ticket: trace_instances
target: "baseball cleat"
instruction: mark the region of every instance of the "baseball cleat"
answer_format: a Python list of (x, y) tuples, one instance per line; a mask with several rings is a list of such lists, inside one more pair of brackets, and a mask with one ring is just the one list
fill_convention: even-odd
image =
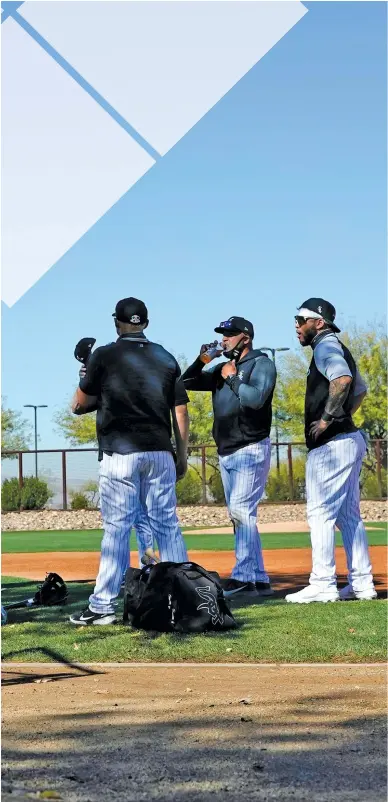
[(338, 601), (340, 597), (337, 589), (335, 588), (322, 589), (317, 585), (311, 584), (297, 592), (285, 595), (285, 601), (289, 603), (293, 603), (306, 604), (314, 602), (322, 602), (320, 603), (334, 602)]
[(363, 590), (358, 591), (353, 589), (352, 585), (348, 585), (340, 590), (339, 593), (340, 600), (344, 601), (351, 600), (372, 600), (377, 598), (377, 593), (374, 587)]
[(114, 613), (108, 613), (104, 614), (94, 613), (89, 607), (79, 613), (71, 615), (69, 619), (70, 623), (78, 626), (101, 625), (108, 625), (116, 623), (117, 619)]
[(241, 595), (248, 596), (257, 596), (258, 594), (256, 590), (255, 582), (251, 581), (245, 582), (235, 579), (231, 578), (226, 582), (224, 592), (224, 596), (227, 598), (233, 595), (241, 592)]
[(266, 597), (271, 596), (275, 593), (271, 586), (269, 582), (256, 581), (255, 585), (256, 587), (257, 594), (261, 597)]

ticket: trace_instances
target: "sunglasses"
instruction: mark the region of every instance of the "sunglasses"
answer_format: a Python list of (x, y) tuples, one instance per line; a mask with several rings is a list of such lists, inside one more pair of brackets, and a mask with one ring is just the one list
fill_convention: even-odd
[(299, 326), (304, 325), (308, 320), (312, 320), (316, 318), (311, 318), (300, 316), (295, 316), (295, 321), (298, 325)]
[(243, 333), (239, 330), (233, 328), (233, 323), (230, 321), (227, 321), (220, 323), (219, 328), (222, 329), (228, 329), (227, 333), (223, 331), (223, 336), (236, 336)]

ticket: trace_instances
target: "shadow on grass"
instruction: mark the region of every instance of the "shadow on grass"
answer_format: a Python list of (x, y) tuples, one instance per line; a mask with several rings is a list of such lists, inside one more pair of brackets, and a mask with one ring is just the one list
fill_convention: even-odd
[[(22, 783), (30, 792), (39, 787), (54, 788), (65, 798), (67, 793), (76, 793), (79, 801), (115, 798), (119, 802), (153, 799), (162, 802), (173, 799), (183, 802), (224, 802), (225, 798), (235, 801), (308, 799), (314, 801), (351, 798), (354, 802), (363, 802), (367, 798), (380, 802), (386, 799), (386, 716), (374, 712), (375, 698), (365, 690), (367, 708), (361, 714), (357, 693), (346, 689), (310, 695), (281, 685), (281, 680), (272, 678), (275, 693), (260, 699), (260, 690), (254, 689), (259, 701), (244, 709), (228, 699), (230, 692), (225, 688), (225, 698), (206, 699), (198, 709), (193, 698), (177, 708), (178, 688), (154, 689), (147, 696), (120, 691), (116, 698), (122, 702), (106, 709), (107, 698), (91, 699), (86, 688), (81, 711), (77, 711), (69, 698), (48, 722), (46, 709), (11, 722), (4, 730), (2, 750), (5, 782)], [(158, 691), (166, 706), (153, 712), (151, 701), (160, 701)]]
[[(47, 681), (57, 681), (100, 674), (104, 674), (105, 671), (92, 668), (70, 661), (62, 654), (55, 650), (45, 647), (36, 647), (35, 652), (39, 655), (45, 658), (49, 658), (53, 662), (65, 665), (73, 671), (63, 672), (59, 673), (55, 671), (49, 672), (31, 672), (28, 668), (24, 670), (7, 668), (2, 670), (2, 686), (25, 684), (36, 682), (40, 679)], [(22, 650), (11, 651), (7, 656), (7, 660), (13, 660), (18, 657), (22, 663), (24, 655), (32, 653), (30, 649), (20, 649)], [(46, 663), (42, 663), (43, 668)]]

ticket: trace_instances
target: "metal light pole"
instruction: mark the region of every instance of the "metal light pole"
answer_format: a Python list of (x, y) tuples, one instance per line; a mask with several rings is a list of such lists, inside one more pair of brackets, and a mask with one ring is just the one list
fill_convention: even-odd
[[(279, 439), (278, 420), (278, 413), (276, 408), (274, 412), (275, 424), (276, 448), (276, 457), (277, 471), (279, 474), (280, 468), (279, 447), (278, 443)], [(267, 347), (263, 347), (259, 350), (267, 351), (271, 352), (272, 356), (275, 365), (276, 367), (276, 352), (287, 351), (291, 349), (287, 347), (273, 348)]]
[(38, 462), (37, 453), (38, 443), (37, 420), (37, 408), (47, 408), (48, 405), (37, 405), (27, 404), (23, 407), (30, 408), (34, 408), (34, 421), (35, 443), (35, 476), (38, 477)]

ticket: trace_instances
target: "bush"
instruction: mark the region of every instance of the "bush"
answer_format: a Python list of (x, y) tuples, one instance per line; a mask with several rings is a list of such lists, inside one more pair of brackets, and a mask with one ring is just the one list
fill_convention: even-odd
[(80, 491), (83, 495), (84, 494), (88, 502), (89, 509), (97, 509), (99, 506), (99, 486), (98, 482), (93, 480), (88, 480), (82, 487)]
[(17, 478), (5, 479), (2, 484), (2, 490), (1, 507), (3, 512), (14, 511), (19, 511), (21, 502), (21, 489)]
[(90, 505), (89, 500), (85, 494), (81, 492), (76, 492), (71, 495), (71, 510), (83, 510), (90, 509)]
[(47, 482), (35, 477), (28, 477), (23, 480), (23, 487), (20, 488), (18, 478), (6, 479), (2, 484), (2, 512), (13, 511), (42, 509), (53, 494), (49, 490)]
[[(372, 472), (364, 465), (361, 474), (361, 499), (379, 499), (379, 490), (376, 471)], [(381, 472), (382, 494), (383, 498), (387, 498), (387, 470), (383, 467)]]
[(184, 478), (179, 481), (176, 486), (177, 503), (181, 505), (188, 505), (200, 503), (202, 496), (202, 486), (201, 479), (197, 472), (193, 468), (189, 468)]
[(219, 471), (215, 471), (210, 477), (208, 483), (209, 489), (213, 499), (215, 503), (225, 503), (225, 497), (223, 485), (221, 475)]
[[(290, 500), (290, 492), (288, 472), (288, 463), (281, 462), (279, 474), (275, 465), (271, 468), (268, 477), (265, 490), (265, 496), (268, 501), (285, 501)], [(306, 498), (305, 477), (305, 471), (306, 461), (304, 457), (296, 457), (293, 461), (293, 483), (294, 487), (293, 500), (303, 500)]]
[(46, 481), (40, 479), (35, 477), (29, 477), (23, 480), (23, 485), (21, 493), (21, 503), (20, 508), (26, 510), (36, 510), (43, 509), (48, 500), (54, 495), (50, 490)]

